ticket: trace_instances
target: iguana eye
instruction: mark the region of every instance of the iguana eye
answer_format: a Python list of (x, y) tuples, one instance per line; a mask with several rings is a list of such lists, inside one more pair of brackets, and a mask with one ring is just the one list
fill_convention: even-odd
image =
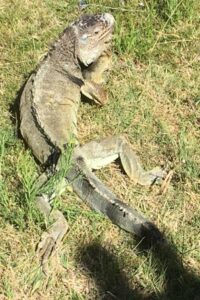
[(94, 33), (94, 34), (98, 34), (99, 32), (99, 30), (95, 30)]

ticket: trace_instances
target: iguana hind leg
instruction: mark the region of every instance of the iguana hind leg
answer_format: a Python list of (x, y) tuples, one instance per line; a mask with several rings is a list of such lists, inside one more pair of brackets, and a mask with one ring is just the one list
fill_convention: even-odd
[(157, 167), (149, 171), (145, 171), (141, 165), (138, 156), (134, 152), (131, 147), (131, 146), (123, 136), (114, 136), (106, 138), (99, 142), (95, 141), (90, 142), (80, 148), (81, 154), (85, 159), (88, 166), (92, 169), (98, 169), (110, 163), (118, 158), (120, 158), (123, 167), (127, 175), (136, 183), (143, 185), (150, 185), (153, 183), (161, 181), (166, 176), (166, 172)]
[(37, 250), (39, 256), (41, 260), (41, 264), (44, 271), (46, 271), (46, 266), (48, 259), (56, 247), (62, 239), (68, 230), (69, 227), (67, 222), (62, 212), (56, 209), (52, 209), (49, 202), (50, 202), (50, 198), (46, 195), (41, 195), (36, 198), (37, 205), (39, 209), (44, 215), (47, 220), (47, 221), (52, 223), (49, 227), (47, 231), (43, 233), (40, 241), (38, 245)]

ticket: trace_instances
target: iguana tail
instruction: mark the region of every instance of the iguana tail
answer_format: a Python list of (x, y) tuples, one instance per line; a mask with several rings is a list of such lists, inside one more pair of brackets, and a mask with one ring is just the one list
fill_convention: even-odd
[(128, 232), (133, 233), (142, 238), (144, 237), (153, 242), (161, 241), (163, 238), (163, 236), (156, 226), (140, 214), (134, 209), (130, 207), (115, 196), (86, 166), (82, 157), (79, 157), (76, 162), (71, 168), (66, 176), (68, 181), (72, 185), (74, 190), (81, 199), (89, 206), (96, 211), (100, 212), (107, 216), (113, 223), (117, 225), (121, 228)]

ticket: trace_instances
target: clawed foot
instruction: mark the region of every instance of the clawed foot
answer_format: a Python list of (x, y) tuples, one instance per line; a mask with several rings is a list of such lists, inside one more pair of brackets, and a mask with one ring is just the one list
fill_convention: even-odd
[(85, 81), (81, 88), (81, 93), (88, 98), (92, 100), (97, 104), (101, 106), (105, 104), (108, 100), (108, 96), (106, 91), (102, 86), (101, 84), (96, 83), (92, 81)]
[(51, 213), (51, 219), (52, 217), (55, 221), (51, 226), (48, 231), (43, 233), (41, 239), (40, 243), (38, 244), (37, 251), (39, 257), (41, 261), (41, 265), (44, 272), (45, 273), (47, 273), (47, 263), (49, 258), (55, 249), (57, 245), (62, 239), (68, 230), (68, 225), (62, 213), (61, 212), (56, 210)]
[(167, 174), (167, 172), (163, 170), (159, 167), (155, 167), (155, 168), (151, 170), (144, 173), (140, 178), (140, 184), (149, 186), (155, 184), (161, 184), (165, 178)]
[(163, 170), (159, 167), (155, 167), (155, 168), (148, 172), (150, 177), (151, 183), (152, 184), (156, 183), (157, 184), (163, 183), (162, 182), (165, 178), (167, 174), (167, 172)]

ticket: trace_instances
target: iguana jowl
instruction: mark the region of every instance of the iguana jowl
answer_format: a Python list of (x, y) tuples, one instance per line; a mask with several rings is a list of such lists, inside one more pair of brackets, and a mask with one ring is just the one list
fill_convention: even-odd
[[(66, 28), (63, 33), (26, 83), (21, 98), (20, 107), (21, 131), (22, 135), (38, 160), (42, 163), (53, 164), (59, 162), (59, 158), (62, 154), (64, 146), (66, 147), (71, 137), (77, 135), (77, 113), (82, 93), (102, 105), (106, 100), (106, 93), (102, 87), (104, 71), (108, 69), (110, 58), (109, 52), (114, 24), (114, 17), (110, 14), (104, 14), (86, 15)], [(92, 208), (104, 214), (120, 227), (139, 236), (160, 237), (158, 229), (144, 217), (124, 203), (103, 184), (94, 174), (91, 170), (101, 168), (119, 157), (126, 174), (136, 182), (143, 185), (150, 185), (158, 179), (163, 179), (165, 173), (157, 168), (151, 171), (144, 171), (131, 147), (123, 136), (116, 136), (106, 138), (100, 141), (92, 141), (82, 146), (77, 143), (72, 155), (72, 166), (65, 176), (66, 185), (70, 183), (77, 194)], [(48, 257), (58, 241), (62, 239), (68, 228), (67, 222), (60, 211), (56, 211), (56, 221), (43, 236), (39, 246), (44, 260)], [(49, 216), (51, 209), (48, 195), (41, 195), (36, 198), (42, 212)]]

